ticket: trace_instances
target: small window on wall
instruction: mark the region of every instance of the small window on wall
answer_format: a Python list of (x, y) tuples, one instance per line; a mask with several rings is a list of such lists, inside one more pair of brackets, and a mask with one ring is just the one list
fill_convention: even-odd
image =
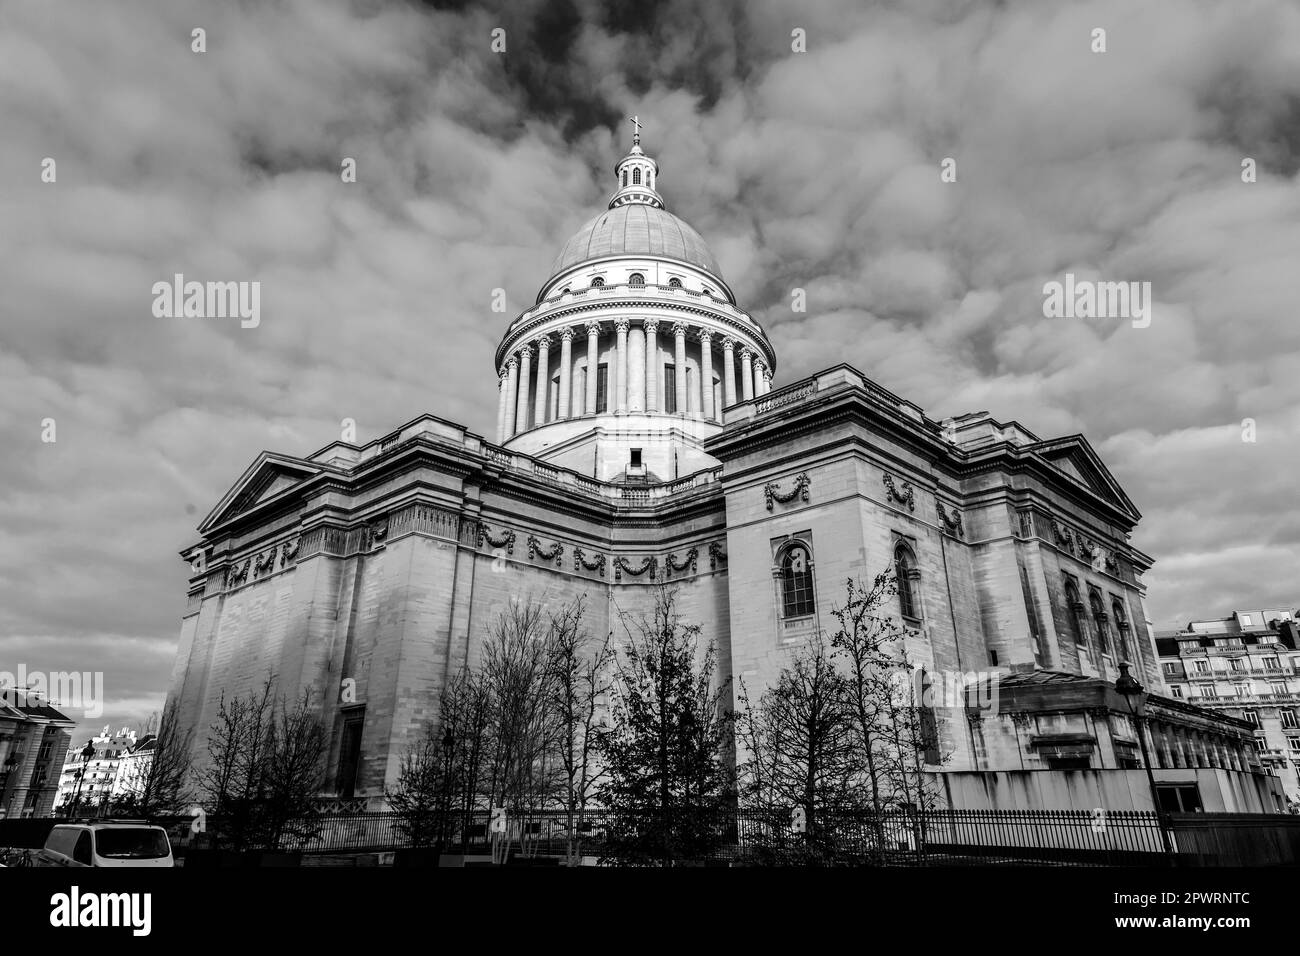
[(591, 282), (591, 287), (603, 287), (605, 283), (602, 277), (596, 276), (598, 277), (593, 278)]
[(682, 288), (682, 283), (680, 279), (675, 277), (669, 279), (668, 284), (670, 288)]
[(779, 555), (782, 618), (808, 617), (815, 613), (811, 554), (807, 546), (800, 541), (786, 547)]
[(633, 170), (633, 185), (640, 185), (642, 180), (641, 174), (641, 170), (637, 168)]
[(640, 273), (632, 273), (629, 278), (629, 285), (632, 287), (640, 288), (645, 286), (645, 277)]
[(1184, 695), (1183, 688), (1181, 685), (1171, 685), (1170, 689), (1172, 696), (1176, 699), (1183, 699)]
[(664, 364), (664, 392), (663, 397), (665, 414), (673, 414), (677, 413), (676, 394), (676, 369), (674, 364)]

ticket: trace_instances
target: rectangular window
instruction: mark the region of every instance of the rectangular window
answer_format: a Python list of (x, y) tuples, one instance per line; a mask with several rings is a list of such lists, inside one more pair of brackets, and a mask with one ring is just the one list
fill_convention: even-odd
[(1279, 711), (1282, 729), (1300, 729), (1300, 720), (1295, 709), (1283, 709)]
[(551, 384), (549, 408), (548, 421), (557, 421), (559, 416), (560, 379), (558, 375), (552, 378)]
[(1211, 668), (1208, 660), (1201, 658), (1203, 659), (1197, 659), (1194, 663), (1195, 669), (1197, 673), (1204, 674), (1209, 673)]
[(1287, 737), (1288, 741), (1288, 748), (1295, 753), (1300, 753), (1300, 736)]
[(1163, 665), (1163, 672), (1167, 675), (1174, 675), (1180, 673), (1180, 665), (1176, 662), (1165, 662)]
[(1186, 640), (1179, 642), (1181, 651), (1185, 653), (1196, 653), (1200, 648), (1200, 644), (1199, 640)]
[(1184, 694), (1183, 687), (1179, 685), (1172, 685), (1170, 688), (1172, 696), (1176, 699), (1183, 699)]
[(1280, 669), (1279, 658), (1276, 656), (1267, 656), (1263, 658), (1263, 664), (1265, 669), (1275, 671)]
[(1287, 692), (1285, 683), (1278, 681), (1269, 683), (1270, 693), (1275, 694), (1284, 694)]
[(633, 448), (630, 452), (630, 466), (634, 468), (640, 468), (642, 465), (642, 448)]
[(1247, 685), (1243, 683), (1233, 684), (1235, 696), (1240, 697), (1247, 697), (1251, 692), (1251, 688)]
[(1259, 729), (1260, 723), (1258, 713), (1252, 710), (1245, 710), (1241, 715), (1243, 719), (1254, 727)]
[(337, 785), (338, 796), (349, 799), (354, 796), (359, 769), (364, 715), (346, 718), (343, 729), (340, 751)]
[(1229, 661), (1229, 668), (1233, 671), (1244, 671), (1244, 665), (1242, 659), (1238, 658), (1231, 658)]
[(596, 413), (606, 413), (608, 410), (608, 363), (602, 363), (598, 365), (597, 374), (596, 403)]
[(664, 411), (668, 414), (673, 414), (677, 412), (676, 397), (676, 372), (675, 365), (665, 363), (664, 368)]
[(1166, 813), (1191, 812), (1198, 812), (1202, 810), (1202, 806), (1199, 796), (1199, 791), (1196, 784), (1157, 784), (1157, 792), (1160, 799), (1161, 809)]

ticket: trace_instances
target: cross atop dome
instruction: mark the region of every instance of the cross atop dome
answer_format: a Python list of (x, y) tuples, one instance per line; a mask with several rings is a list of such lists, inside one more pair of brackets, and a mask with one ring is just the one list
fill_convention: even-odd
[(640, 145), (640, 130), (644, 127), (635, 114), (630, 120), (633, 126), (633, 143), (628, 153), (615, 167), (617, 186), (616, 191), (609, 203), (609, 208), (635, 203), (649, 205), (659, 208), (665, 207), (662, 198), (654, 188), (659, 166), (653, 159), (645, 154)]

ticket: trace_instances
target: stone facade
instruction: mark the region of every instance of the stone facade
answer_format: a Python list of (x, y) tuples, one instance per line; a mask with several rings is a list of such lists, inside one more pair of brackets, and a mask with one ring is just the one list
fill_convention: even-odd
[(49, 816), (53, 811), (59, 786), (59, 773), (68, 751), (75, 722), (33, 694), (16, 692), (12, 687), (0, 688), (0, 818), (35, 817)]
[[(264, 453), (200, 526), (201, 540), (184, 554), (194, 564), (172, 688), (183, 721), (197, 728), (199, 753), (222, 694), (246, 694), (274, 673), (281, 693), (311, 686), (331, 735), (330, 780), (337, 795), (378, 797), (394, 778), (401, 753), (435, 715), (440, 690), (463, 663), (475, 664), (489, 628), (510, 601), (564, 602), (585, 594), (591, 633), (620, 632), (620, 613), (648, 614), (662, 581), (677, 587), (679, 612), (716, 644), (722, 676), (743, 682), (755, 701), (805, 639), (832, 627), (847, 581), (902, 567), (908, 587), (895, 612), (909, 628), (908, 656), (945, 685), (1013, 686), (1017, 674), (1063, 675), (1036, 688), (1035, 720), (1069, 723), (1084, 756), (1042, 758), (1020, 732), (1021, 714), (994, 705), (978, 734), (962, 700), (936, 709), (942, 772), (1057, 772), (1052, 760), (1116, 770), (1107, 696), (1078, 707), (1076, 682), (1112, 686), (1124, 661), (1147, 688), (1162, 689), (1141, 579), (1152, 560), (1129, 542), (1140, 515), (1082, 436), (1048, 440), (982, 412), (939, 422), (845, 364), (773, 391), (774, 350), (758, 323), (741, 310), (698, 235), (663, 210), (654, 162), (636, 145), (615, 170), (619, 185), (609, 207), (568, 244), (533, 306), (508, 325), (496, 354), (497, 430), (495, 442), (428, 414), (365, 446), (338, 442), (304, 458)], [(1228, 747), (1241, 733), (1229, 719), (1217, 732)], [(1241, 751), (1232, 773), (1252, 773)]]

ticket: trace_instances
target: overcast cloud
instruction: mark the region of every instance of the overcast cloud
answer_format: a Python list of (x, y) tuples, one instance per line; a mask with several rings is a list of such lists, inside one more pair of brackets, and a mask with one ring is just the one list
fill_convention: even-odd
[[(135, 723), (162, 704), (184, 603), (186, 568), (175, 552), (196, 540), (195, 526), (261, 449), (305, 455), (338, 437), (340, 419), (353, 417), (365, 442), (426, 411), (491, 435), (497, 410), (492, 355), (505, 321), (532, 301), (562, 241), (602, 206), (637, 112), (669, 207), (705, 235), (742, 304), (768, 328), (780, 360), (777, 385), (845, 360), (938, 418), (985, 408), (1047, 437), (1083, 432), (1145, 515), (1133, 543), (1158, 559), (1147, 579), (1151, 619), (1162, 628), (1255, 605), (1297, 606), (1300, 321), (1300, 7), (1285, 0), (1042, 2), (513, 2), (506, 11), (460, 3), (298, 2), (59, 2), (0, 7), (0, 570), (0, 668), (105, 670), (108, 723)], [(1065, 274), (1151, 282), (1156, 304), (1149, 329), (1116, 319), (1043, 319), (1042, 285)], [(150, 286), (179, 272), (191, 278), (261, 281), (261, 325), (244, 330), (237, 319), (155, 319)], [(507, 289), (511, 316), (490, 312), (493, 288)], [(359, 183), (340, 182), (341, 158), (356, 158)], [(808, 314), (790, 312), (793, 288), (807, 289)], [(208, 53), (190, 52), (192, 28), (206, 28)], [(1106, 28), (1108, 53), (1090, 52), (1092, 28)], [(943, 158), (957, 160), (957, 183), (938, 182)], [(39, 181), (44, 157), (57, 160), (57, 184)], [(791, 53), (791, 29), (807, 30), (807, 53)], [(493, 28), (506, 28), (507, 54), (489, 50)], [(1241, 182), (1242, 158), (1258, 162), (1258, 183)], [(57, 443), (40, 442), (42, 419), (57, 420)], [(1255, 419), (1258, 441), (1242, 442), (1242, 419)]]

